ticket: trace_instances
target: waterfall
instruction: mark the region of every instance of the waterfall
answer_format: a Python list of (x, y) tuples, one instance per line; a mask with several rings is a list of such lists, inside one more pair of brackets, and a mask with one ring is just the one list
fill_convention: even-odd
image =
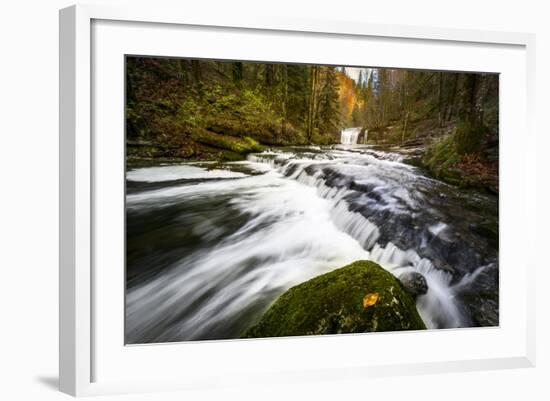
[(353, 145), (357, 144), (357, 142), (361, 129), (360, 127), (357, 127), (353, 128), (347, 128), (341, 131), (341, 144), (349, 145)]

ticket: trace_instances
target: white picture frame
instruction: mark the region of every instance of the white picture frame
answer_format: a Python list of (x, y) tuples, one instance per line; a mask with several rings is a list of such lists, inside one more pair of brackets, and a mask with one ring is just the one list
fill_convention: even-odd
[[(120, 46), (144, 29), (152, 29), (140, 45), (146, 54), (156, 54), (153, 48), (156, 39), (186, 28), (223, 35), (233, 32), (244, 37), (261, 33), (268, 40), (278, 41), (282, 36), (319, 41), (337, 38), (343, 43), (354, 41), (384, 41), (385, 45), (410, 44), (437, 46), (443, 58), (450, 52), (496, 49), (493, 64), (484, 64), (481, 55), (477, 61), (471, 56), (466, 70), (485, 71), (492, 65), (491, 72), (507, 71), (504, 76), (510, 78), (503, 91), (514, 90), (518, 95), (513, 105), (522, 109), (500, 123), (526, 132), (521, 140), (528, 145), (518, 150), (514, 138), (504, 130), (501, 153), (515, 148), (518, 164), (512, 169), (506, 156), (501, 161), (501, 179), (504, 185), (501, 195), (501, 246), (518, 241), (529, 249), (529, 239), (519, 239), (512, 231), (520, 223), (511, 208), (533, 227), (536, 213), (525, 201), (535, 193), (535, 170), (533, 118), (534, 106), (534, 34), (491, 32), (331, 21), (246, 17), (242, 19), (214, 19), (207, 16), (186, 15), (184, 10), (169, 10), (152, 7), (113, 8), (108, 6), (80, 5), (60, 10), (60, 367), (60, 390), (74, 396), (179, 389), (199, 389), (230, 384), (269, 383), (363, 377), (535, 366), (534, 314), (534, 263), (529, 252), (521, 258), (512, 249), (501, 253), (500, 259), (515, 263), (521, 260), (522, 275), (514, 278), (516, 305), (505, 298), (511, 287), (505, 271), (501, 279), (501, 306), (505, 314), (499, 328), (456, 330), (420, 333), (391, 333), (374, 335), (326, 336), (322, 339), (300, 338), (250, 340), (133, 347), (125, 347), (121, 336), (96, 328), (109, 322), (115, 327), (122, 325), (121, 305), (107, 318), (97, 297), (108, 277), (95, 271), (102, 258), (94, 244), (103, 211), (98, 209), (96, 193), (102, 184), (100, 175), (118, 166), (115, 154), (103, 152), (103, 144), (94, 138), (94, 128), (102, 125), (93, 119), (104, 115), (92, 98), (108, 90), (117, 91), (116, 100), (122, 96), (123, 86), (94, 88), (93, 78), (102, 68), (112, 66), (102, 51), (109, 53), (106, 39), (112, 39), (113, 62), (119, 63)], [(164, 361), (171, 367), (184, 347), (189, 362), (198, 363), (201, 356), (227, 353), (227, 358), (252, 358), (253, 354), (263, 353), (272, 357), (272, 366), (237, 367), (244, 376), (239, 380), (231, 375), (231, 362), (210, 368), (208, 374), (199, 368), (185, 370), (185, 378), (158, 372), (140, 373), (129, 368), (140, 361), (154, 367)], [(428, 344), (441, 345), (452, 340), (456, 352), (421, 359), (413, 353), (385, 361), (383, 356), (373, 357), (371, 361), (350, 358), (339, 360), (337, 351), (374, 342), (378, 348), (393, 341), (409, 341), (417, 347)], [(449, 60), (440, 64), (405, 63), (402, 55), (388, 55), (382, 66), (450, 69)], [(119, 298), (113, 293), (124, 289), (113, 284), (101, 297), (115, 304)], [(485, 352), (480, 348), (466, 352), (460, 347), (477, 343), (495, 345)], [(314, 357), (321, 346), (330, 351), (321, 362)], [(250, 60), (251, 54), (234, 48), (232, 52)], [(121, 127), (122, 119), (117, 115), (112, 117), (113, 127)], [(105, 376), (100, 370), (108, 364), (115, 367)], [(287, 355), (304, 355), (301, 361), (289, 360)], [(311, 52), (309, 62), (327, 62), (327, 58), (314, 59)], [(111, 353), (105, 343), (116, 344), (117, 351)], [(157, 50), (165, 55), (174, 55), (168, 48)], [(520, 183), (524, 191), (508, 191)], [(269, 55), (259, 55), (254, 59), (267, 60)], [(500, 109), (510, 112), (512, 103)]]

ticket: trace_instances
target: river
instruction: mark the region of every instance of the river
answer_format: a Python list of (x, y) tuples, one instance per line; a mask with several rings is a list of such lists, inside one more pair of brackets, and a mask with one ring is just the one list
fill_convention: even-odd
[(256, 321), (275, 299), (290, 287), (359, 259), (374, 260), (396, 276), (408, 271), (420, 272), (428, 283), (428, 293), (417, 298), (417, 308), (427, 327), (432, 329), (498, 325), (498, 198), (493, 195), (457, 188), (431, 178), (420, 169), (408, 164), (405, 155), (368, 146), (351, 144), (325, 147), (280, 148), (248, 156), (247, 161), (222, 163), (212, 162), (150, 165), (130, 168), (127, 173), (127, 257), (126, 342), (130, 344), (235, 338)]

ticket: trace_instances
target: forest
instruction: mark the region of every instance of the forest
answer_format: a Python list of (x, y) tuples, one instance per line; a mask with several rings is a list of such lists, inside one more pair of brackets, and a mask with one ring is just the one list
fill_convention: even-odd
[[(126, 130), (128, 161), (151, 159), (214, 160), (242, 160), (247, 154), (275, 146), (327, 145), (340, 143), (340, 130), (350, 127), (361, 127), (358, 142), (418, 150), (416, 162), (438, 177), (449, 182), (466, 186), (482, 186), (494, 192), (498, 191), (498, 74), (487, 74), (379, 68), (360, 68), (298, 64), (277, 64), (253, 62), (141, 57), (126, 57)], [(351, 69), (360, 71), (353, 79), (347, 72)]]

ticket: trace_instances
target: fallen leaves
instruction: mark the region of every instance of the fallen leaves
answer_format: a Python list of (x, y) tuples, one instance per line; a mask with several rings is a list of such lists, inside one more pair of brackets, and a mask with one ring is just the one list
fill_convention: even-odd
[(367, 293), (363, 299), (363, 304), (364, 308), (367, 308), (373, 305), (378, 301), (379, 295), (378, 293)]

